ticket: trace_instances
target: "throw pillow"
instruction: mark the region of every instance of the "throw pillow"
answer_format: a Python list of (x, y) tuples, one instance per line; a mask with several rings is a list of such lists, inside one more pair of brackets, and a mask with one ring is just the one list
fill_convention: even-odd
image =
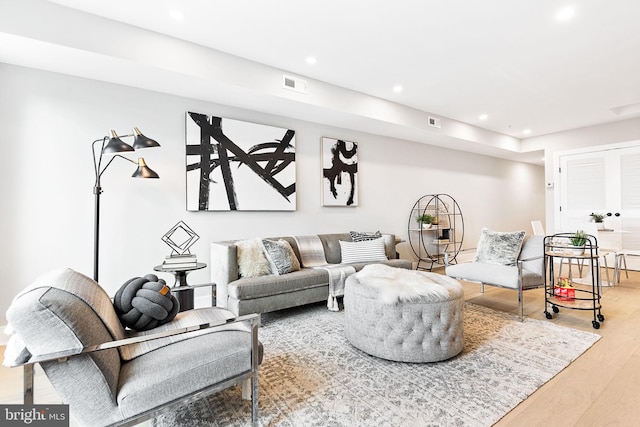
[(164, 279), (160, 279), (154, 274), (149, 274), (142, 277), (135, 277), (124, 283), (114, 296), (113, 302), (116, 313), (124, 326), (136, 331), (149, 330), (172, 320), (178, 312), (180, 307), (178, 301), (171, 293)]
[(373, 240), (382, 237), (382, 235), (380, 231), (370, 232), (364, 232), (350, 231), (350, 234), (354, 242), (358, 242), (362, 241)]
[(483, 228), (480, 239), (478, 243), (476, 255), (473, 261), (480, 262), (512, 266), (516, 264), (521, 249), (525, 234), (525, 231), (511, 232), (500, 232), (492, 231), (487, 228)]
[(385, 252), (384, 238), (379, 238), (374, 240), (369, 240), (358, 242), (351, 242), (339, 241), (341, 249), (342, 263), (370, 262), (371, 261), (383, 261), (387, 260)]
[(272, 274), (280, 275), (281, 274), (285, 274), (300, 269), (300, 265), (289, 243), (283, 239), (277, 240), (279, 241), (261, 240), (264, 247), (266, 257), (270, 264)]
[(297, 271), (301, 269), (301, 265), (291, 245), (288, 241), (283, 239), (279, 239), (278, 244), (283, 246), (289, 253), (291, 257), (292, 264), (291, 271)]
[(271, 274), (271, 267), (265, 255), (261, 239), (256, 238), (254, 239), (244, 240), (236, 242), (238, 267), (240, 276), (244, 278), (252, 278)]

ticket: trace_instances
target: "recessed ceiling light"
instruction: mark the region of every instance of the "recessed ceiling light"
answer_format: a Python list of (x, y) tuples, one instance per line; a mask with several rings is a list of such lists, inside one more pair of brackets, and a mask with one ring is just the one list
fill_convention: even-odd
[(312, 56), (310, 56), (306, 58), (306, 63), (312, 65), (317, 63), (317, 58)]
[(574, 15), (576, 10), (572, 7), (566, 7), (561, 9), (556, 13), (556, 19), (559, 21), (567, 21), (571, 19)]
[(532, 132), (531, 129), (525, 129), (524, 131), (523, 129), (523, 134), (526, 135), (532, 134), (530, 133)]
[(393, 88), (393, 92), (398, 93), (399, 93), (403, 91), (403, 87), (400, 85), (395, 85)]
[(478, 116), (479, 120), (482, 120), (483, 121), (487, 119), (488, 117), (488, 115), (486, 114), (482, 114)]
[(184, 13), (178, 10), (171, 10), (169, 14), (172, 19), (180, 21), (184, 19)]

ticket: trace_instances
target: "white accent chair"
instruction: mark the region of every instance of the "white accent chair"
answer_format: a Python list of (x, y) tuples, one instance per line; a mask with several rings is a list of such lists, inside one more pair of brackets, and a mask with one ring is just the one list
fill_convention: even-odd
[(640, 250), (628, 249), (621, 249), (615, 252), (615, 258), (614, 279), (614, 283), (620, 283), (621, 276), (621, 272), (622, 264), (624, 264), (624, 269), (627, 280), (629, 278), (626, 257), (629, 256), (635, 256), (640, 257)]
[[(618, 249), (612, 248), (608, 248), (602, 247), (596, 222), (587, 222), (582, 225), (581, 228), (585, 233), (592, 236), (596, 239), (598, 246), (598, 255), (600, 259), (604, 262), (604, 265), (607, 283), (613, 286), (615, 285), (616, 275), (616, 270), (614, 270), (614, 281), (610, 280), (607, 258), (608, 256), (613, 254), (617, 261), (618, 255)], [(601, 288), (601, 282), (598, 287)]]
[(518, 295), (519, 316), (521, 321), (524, 321), (523, 291), (545, 286), (544, 241), (544, 236), (526, 236), (524, 240), (515, 265), (503, 265), (476, 261), (450, 265), (447, 254), (445, 254), (445, 271), (447, 276), (461, 280), (480, 283), (481, 292), (484, 292), (484, 285), (488, 285), (517, 291)]

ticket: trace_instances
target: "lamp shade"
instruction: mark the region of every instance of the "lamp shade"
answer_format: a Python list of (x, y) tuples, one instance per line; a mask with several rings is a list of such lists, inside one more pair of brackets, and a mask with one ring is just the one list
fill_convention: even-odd
[(143, 148), (159, 147), (161, 145), (154, 140), (147, 137), (143, 135), (137, 127), (133, 128), (135, 139), (134, 138), (133, 148), (136, 150)]
[(158, 174), (147, 166), (145, 160), (141, 157), (137, 161), (138, 166), (136, 170), (131, 177), (140, 178), (159, 178)]
[(117, 153), (121, 152), (134, 151), (134, 148), (120, 139), (114, 130), (111, 130), (111, 137), (108, 142), (106, 146), (105, 145), (101, 153), (106, 154)]

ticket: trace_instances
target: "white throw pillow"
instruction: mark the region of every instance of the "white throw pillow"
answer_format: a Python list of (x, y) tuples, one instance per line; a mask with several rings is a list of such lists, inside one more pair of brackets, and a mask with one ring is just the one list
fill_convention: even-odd
[(356, 242), (339, 241), (341, 249), (342, 263), (355, 263), (360, 262), (383, 261), (388, 260), (385, 251), (384, 238), (380, 238), (378, 239)]
[(257, 277), (271, 274), (271, 268), (269, 262), (265, 256), (261, 239), (257, 238), (249, 240), (244, 240), (236, 242), (237, 250), (237, 257), (239, 273), (241, 277), (246, 278)]

